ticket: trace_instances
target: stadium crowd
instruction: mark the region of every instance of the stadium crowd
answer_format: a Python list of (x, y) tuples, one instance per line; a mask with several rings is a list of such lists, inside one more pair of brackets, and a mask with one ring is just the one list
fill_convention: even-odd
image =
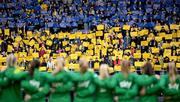
[[(29, 65), (27, 72), (17, 70), (16, 65), (17, 61), (16, 57), (11, 53), (7, 58), (7, 68), (0, 72), (0, 101), (3, 102), (65, 102), (157, 102), (161, 101), (170, 102), (179, 102), (180, 98), (180, 77), (175, 66), (175, 62), (170, 62), (167, 67), (168, 71), (160, 76), (155, 74), (153, 67), (150, 61), (147, 61), (141, 68), (141, 75), (130, 71), (130, 61), (126, 60), (122, 60), (121, 67), (122, 67), (121, 72), (117, 72), (112, 77), (109, 73), (109, 68), (107, 64), (101, 64), (99, 72), (99, 75), (94, 73), (88, 69), (88, 60), (84, 57), (80, 58), (79, 65), (80, 63), (80, 71), (78, 72), (68, 71), (64, 68), (66, 63), (65, 64), (64, 58), (58, 57), (55, 63), (55, 69), (52, 73), (42, 72), (39, 71), (40, 63), (39, 59), (34, 59)], [(164, 97), (160, 101), (158, 98), (160, 95)]]
[[(20, 102), (24, 101), (31, 102), (89, 102), (147, 102), (156, 102), (160, 101), (171, 102), (179, 102), (180, 98), (180, 77), (178, 73), (180, 66), (180, 0), (0, 0), (0, 88), (0, 102)], [(158, 99), (159, 96), (164, 98)]]
[(174, 23), (179, 23), (179, 17), (180, 9), (179, 11), (180, 1), (178, 0), (4, 0), (4, 2), (1, 1), (0, 6), (1, 14), (0, 21), (0, 27), (4, 29), (9, 28), (17, 32), (17, 28), (22, 29), (33, 31), (38, 30), (51, 29), (52, 33), (56, 33), (60, 31), (77, 31), (77, 29), (84, 30), (85, 32), (89, 30), (95, 29), (97, 25), (102, 24), (106, 25), (110, 27), (120, 26), (121, 27), (126, 24), (135, 27), (153, 29), (157, 24), (168, 25)]
[[(53, 60), (60, 56), (65, 58), (67, 65), (66, 67), (73, 69), (79, 68), (77, 65), (81, 56), (88, 56), (89, 64), (90, 68), (97, 70), (100, 64), (105, 63), (111, 67), (120, 70), (120, 64), (123, 59), (130, 59), (131, 65), (137, 68), (142, 65), (138, 62), (143, 62), (149, 60), (153, 61), (153, 65), (160, 65), (154, 68), (161, 72), (161, 69), (166, 68), (168, 61), (175, 61), (176, 67), (180, 68), (180, 49), (179, 6), (179, 0), (126, 0), (59, 0), (52, 1), (44, 0), (6, 0), (0, 3), (0, 8), (1, 12), (0, 23), (1, 28), (0, 31), (0, 48), (1, 56), (0, 65), (4, 66), (6, 61), (7, 54), (13, 53), (18, 59), (18, 65), (22, 67), (27, 67), (28, 63), (34, 58), (39, 58), (43, 61), (42, 66), (50, 69), (54, 67)], [(71, 64), (74, 64), (73, 68)]]

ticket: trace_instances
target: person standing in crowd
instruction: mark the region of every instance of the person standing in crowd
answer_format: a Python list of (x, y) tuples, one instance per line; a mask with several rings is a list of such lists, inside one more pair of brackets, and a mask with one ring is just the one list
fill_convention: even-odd
[(115, 95), (119, 96), (118, 97), (118, 102), (135, 102), (135, 98), (138, 93), (138, 87), (136, 83), (135, 82), (135, 78), (138, 76), (134, 73), (130, 73), (130, 62), (126, 60), (123, 60), (121, 64), (121, 71), (123, 72), (120, 72), (114, 75), (111, 81), (111, 86), (113, 87), (114, 85), (114, 89)]
[[(49, 90), (49, 86), (46, 80), (47, 78), (47, 74), (42, 72), (39, 72), (40, 61), (36, 59), (34, 59), (30, 64), (28, 72), (28, 76), (27, 74), (26, 79), (21, 82), (21, 86), (25, 93), (24, 100), (24, 101), (29, 102), (45, 102), (46, 95), (48, 94)], [(21, 101), (16, 101), (19, 102)]]
[(162, 76), (160, 82), (162, 86), (163, 89), (164, 99), (165, 102), (179, 102), (180, 98), (180, 76), (178, 74), (177, 70), (175, 66), (175, 63), (174, 62), (170, 62), (169, 64), (168, 62), (168, 68), (167, 68), (169, 73), (165, 75)]
[(155, 37), (153, 37), (151, 41), (150, 39), (149, 46), (150, 47), (157, 47), (158, 45), (157, 40), (156, 42)]
[[(2, 81), (6, 81), (5, 82), (6, 83), (2, 83), (7, 85), (3, 88), (3, 91), (1, 91), (1, 96), (0, 98), (1, 102), (21, 102), (22, 100), (21, 93), (20, 89), (21, 89), (20, 85), (20, 81), (24, 79), (27, 74), (26, 72), (20, 72), (20, 71), (15, 68), (17, 67), (15, 67), (17, 62), (16, 57), (12, 54), (10, 54), (7, 58), (7, 63), (6, 61), (7, 67), (7, 68), (4, 72), (4, 77)], [(9, 81), (7, 82), (6, 82), (7, 79)]]
[(64, 70), (65, 62), (63, 58), (57, 58), (56, 67), (54, 71), (52, 73), (51, 84), (52, 82), (51, 86), (52, 86), (51, 90), (51, 94), (49, 100), (49, 102), (71, 102), (70, 90), (71, 92), (73, 85), (73, 84), (69, 78), (68, 72)]
[(110, 79), (108, 71), (108, 65), (106, 64), (102, 64), (100, 67), (100, 73), (99, 77), (95, 77), (94, 81), (96, 86), (96, 95), (95, 102), (113, 102), (113, 97), (112, 90), (109, 86), (108, 88)]
[(45, 53), (46, 55), (46, 49), (43, 43), (42, 45), (39, 52), (39, 56), (40, 58), (44, 56)]
[(79, 62), (80, 68), (80, 72), (72, 74), (71, 75), (72, 79), (75, 83), (75, 97), (74, 102), (94, 102), (94, 95), (95, 89), (95, 85), (93, 81), (94, 77), (94, 73), (93, 73), (89, 71), (88, 70), (88, 62), (85, 58), (81, 58)]
[(44, 57), (41, 63), (41, 67), (46, 67), (47, 66), (46, 59)]
[(142, 75), (140, 75), (137, 77), (136, 78), (136, 82), (138, 85), (140, 90), (139, 95), (140, 95), (139, 100), (141, 102), (158, 102), (158, 94), (157, 94), (160, 89), (159, 82), (158, 84), (160, 77), (158, 75), (154, 75), (154, 71), (151, 63), (150, 62), (146, 62), (144, 66), (142, 68)]
[(53, 71), (54, 67), (54, 62), (51, 60), (54, 58), (50, 57), (48, 62), (47, 63), (47, 71), (50, 69), (52, 69)]

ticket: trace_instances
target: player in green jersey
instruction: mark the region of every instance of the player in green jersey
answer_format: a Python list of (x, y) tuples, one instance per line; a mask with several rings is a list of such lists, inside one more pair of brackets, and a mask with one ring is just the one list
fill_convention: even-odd
[(70, 75), (72, 75), (72, 79), (75, 83), (75, 98), (74, 102), (94, 102), (94, 101), (95, 85), (93, 81), (94, 77), (94, 73), (93, 73), (89, 71), (88, 70), (88, 60), (87, 62), (86, 58), (81, 58), (79, 62), (80, 66), (80, 72), (79, 72), (72, 74)]
[(135, 84), (135, 79), (137, 75), (133, 73), (130, 73), (130, 62), (126, 60), (123, 60), (121, 66), (121, 71), (123, 72), (119, 72), (114, 75), (111, 82), (111, 86), (114, 86), (115, 90), (114, 90), (116, 95), (118, 96), (118, 102), (135, 102), (135, 98), (138, 93), (138, 87), (136, 83)]
[(144, 66), (142, 68), (142, 75), (140, 75), (136, 78), (136, 82), (139, 86), (140, 91), (139, 95), (140, 93), (139, 101), (142, 102), (158, 102), (158, 96), (157, 92), (158, 94), (160, 89), (159, 83), (158, 83), (160, 78), (159, 76), (154, 74), (154, 71), (151, 63), (150, 62), (146, 62)]
[(169, 73), (163, 76), (162, 75), (161, 82), (163, 86), (163, 91), (165, 102), (180, 102), (180, 76), (178, 74), (177, 70), (175, 66), (175, 63), (174, 62), (170, 62), (168, 65), (168, 69), (167, 67)]
[(65, 62), (63, 58), (57, 58), (57, 61), (55, 66), (56, 66), (55, 70), (52, 72), (52, 76), (53, 76), (51, 80), (51, 84), (52, 82), (51, 86), (52, 86), (51, 90), (51, 94), (49, 100), (49, 102), (71, 102), (70, 90), (71, 92), (73, 85), (73, 84), (71, 80), (70, 79), (68, 72), (67, 71), (66, 72), (64, 68)]
[(27, 74), (26, 79), (21, 82), (21, 86), (24, 90), (25, 94), (24, 99), (24, 101), (29, 102), (45, 102), (46, 95), (48, 94), (49, 90), (49, 86), (46, 80), (47, 78), (47, 73), (41, 72), (39, 71), (39, 67), (40, 63), (39, 60), (36, 59), (34, 60), (30, 63), (29, 71), (28, 72), (28, 76)]
[(108, 65), (104, 64), (103, 63), (100, 67), (99, 73), (100, 73), (99, 77), (95, 77), (94, 81), (96, 85), (96, 93), (95, 102), (113, 102), (113, 97), (112, 90), (109, 86), (108, 88), (110, 79), (108, 71)]
[(1, 73), (2, 75), (2, 79), (0, 80), (0, 84), (1, 84), (0, 86), (2, 86), (4, 87), (2, 88), (0, 93), (1, 95), (0, 94), (1, 98), (0, 101), (3, 102), (20, 102), (22, 101), (21, 92), (20, 81), (24, 79), (27, 73), (25, 72), (21, 72), (17, 70), (15, 66), (16, 66), (17, 61), (15, 56), (12, 54), (10, 54), (7, 58), (7, 63), (6, 61), (7, 67), (5, 71)]

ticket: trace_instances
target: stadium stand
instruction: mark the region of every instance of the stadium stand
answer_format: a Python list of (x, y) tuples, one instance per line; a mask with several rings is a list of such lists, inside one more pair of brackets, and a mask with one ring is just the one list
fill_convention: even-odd
[[(40, 58), (42, 64), (41, 71), (46, 71), (47, 64), (52, 66), (53, 62), (49, 59), (54, 59), (58, 56), (63, 56), (66, 60), (66, 68), (78, 71), (79, 67), (78, 61), (80, 56), (86, 56), (89, 61), (89, 67), (96, 71), (99, 70), (99, 64), (106, 63), (111, 67), (109, 72), (119, 71), (121, 70), (120, 65), (122, 59), (130, 59), (132, 67), (131, 71), (138, 71), (140, 66), (147, 60), (151, 60), (157, 73), (162, 72), (166, 69), (167, 64), (170, 60), (176, 62), (176, 67), (180, 68), (180, 0), (61, 0), (56, 0), (52, 1), (48, 0), (5, 0), (0, 3), (0, 43), (1, 49), (0, 63), (2, 69), (4, 68), (6, 57), (8, 53), (14, 53), (18, 59), (18, 65), (20, 66), (20, 70), (25, 70), (29, 62), (34, 58)], [(53, 69), (49, 68), (47, 69), (50, 71)]]

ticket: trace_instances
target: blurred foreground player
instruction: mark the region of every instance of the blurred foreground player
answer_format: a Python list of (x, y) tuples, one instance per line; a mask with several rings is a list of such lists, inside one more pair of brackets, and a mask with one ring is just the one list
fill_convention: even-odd
[(110, 84), (109, 81), (111, 80), (109, 76), (108, 67), (108, 65), (106, 64), (102, 64), (100, 67), (100, 75), (94, 79), (94, 81), (96, 85), (96, 97), (95, 102), (113, 102), (113, 98), (112, 89), (109, 84)]
[(71, 99), (70, 92), (72, 88), (73, 84), (70, 79), (67, 71), (64, 70), (64, 68), (65, 62), (63, 58), (57, 58), (57, 61), (55, 67), (56, 67), (55, 69), (52, 73), (52, 78), (50, 79), (52, 84), (51, 84), (52, 86), (51, 93), (50, 97), (49, 102), (71, 102)]
[(160, 86), (158, 82), (159, 82), (160, 77), (154, 74), (154, 71), (151, 63), (149, 62), (147, 62), (142, 68), (142, 75), (140, 75), (137, 77), (136, 78), (136, 82), (139, 86), (140, 91), (139, 94), (140, 94), (139, 101), (142, 102), (158, 102), (158, 96), (157, 92), (158, 93), (160, 89)]
[(49, 91), (49, 86), (46, 81), (46, 73), (40, 72), (39, 73), (39, 68), (40, 64), (39, 60), (36, 59), (34, 60), (30, 63), (29, 71), (28, 72), (28, 76), (27, 74), (26, 79), (21, 82), (21, 87), (24, 89), (25, 93), (24, 101), (29, 102), (45, 102), (45, 100), (46, 96)]
[(80, 65), (80, 72), (75, 73), (72, 77), (72, 78), (75, 83), (75, 98), (74, 102), (94, 102), (94, 95), (95, 89), (95, 85), (93, 81), (94, 77), (94, 73), (93, 73), (89, 71), (88, 70), (88, 62), (85, 58), (81, 58), (79, 63)]
[(168, 64), (168, 72), (170, 72), (166, 75), (162, 76), (160, 83), (161, 82), (163, 86), (163, 93), (165, 97), (164, 96), (165, 102), (180, 102), (180, 77), (177, 72), (177, 70), (175, 66), (175, 64), (176, 63), (172, 62)]
[(4, 72), (3, 75), (4, 73), (3, 78), (4, 76), (3, 80), (0, 80), (4, 82), (2, 83), (7, 86), (4, 86), (0, 93), (1, 93), (0, 102), (21, 102), (22, 100), (21, 93), (20, 89), (21, 89), (20, 85), (20, 81), (24, 79), (26, 75), (26, 73), (25, 72), (21, 72), (15, 68), (17, 62), (16, 57), (12, 54), (10, 54), (7, 58), (7, 68)]
[(136, 74), (132, 73), (130, 73), (130, 62), (126, 60), (123, 60), (121, 64), (121, 69), (122, 71), (114, 75), (113, 78), (112, 83), (111, 81), (112, 87), (113, 85), (115, 89), (115, 93), (118, 97), (118, 102), (135, 102), (135, 98), (138, 92), (138, 88), (136, 82), (135, 84), (135, 79), (137, 76)]

